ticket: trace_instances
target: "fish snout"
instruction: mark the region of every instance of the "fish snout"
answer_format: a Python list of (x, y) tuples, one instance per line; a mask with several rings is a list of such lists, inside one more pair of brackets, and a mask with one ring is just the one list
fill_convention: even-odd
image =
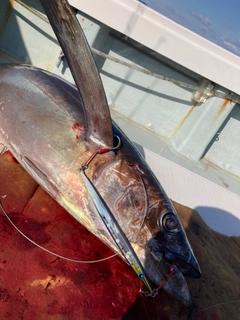
[[(184, 276), (199, 278), (201, 275), (200, 267), (183, 228), (176, 218), (168, 214), (167, 218), (164, 226), (162, 223), (162, 228), (148, 241), (146, 249), (147, 253), (147, 257), (146, 261), (149, 261), (145, 266), (147, 272), (152, 281), (159, 284), (166, 291), (177, 300), (182, 302), (185, 306), (189, 307), (191, 304), (191, 298), (187, 284)], [(171, 264), (173, 267), (171, 274), (170, 272)], [(150, 261), (151, 261), (151, 268), (149, 268)]]
[(166, 246), (164, 249), (164, 258), (169, 261), (174, 261), (177, 266), (184, 276), (185, 276), (193, 278), (200, 278), (201, 276), (201, 270), (197, 260), (192, 250), (190, 249), (183, 249), (179, 251), (174, 251), (170, 249)]
[(180, 269), (175, 263), (171, 263), (164, 258), (163, 246), (161, 246), (161, 242), (157, 241), (154, 237), (149, 241), (146, 252), (146, 258), (144, 267), (149, 277), (157, 286), (154, 291), (157, 292), (162, 289), (172, 296), (175, 299), (183, 303), (187, 307), (191, 306), (192, 302), (190, 294), (187, 283)]

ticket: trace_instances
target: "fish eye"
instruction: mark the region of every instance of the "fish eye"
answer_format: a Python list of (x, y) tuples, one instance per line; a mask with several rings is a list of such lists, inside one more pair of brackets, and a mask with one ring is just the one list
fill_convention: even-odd
[(180, 231), (179, 223), (177, 217), (175, 217), (175, 215), (171, 213), (168, 213), (164, 215), (162, 219), (162, 226), (166, 231), (176, 233)]

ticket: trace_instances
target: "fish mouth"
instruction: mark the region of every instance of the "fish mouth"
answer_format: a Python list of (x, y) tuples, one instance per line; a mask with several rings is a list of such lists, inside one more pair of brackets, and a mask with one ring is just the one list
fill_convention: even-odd
[[(146, 272), (151, 280), (157, 285), (159, 289), (163, 288), (167, 292), (175, 299), (183, 303), (187, 307), (191, 306), (192, 302), (185, 276), (195, 278), (199, 278), (201, 275), (201, 271), (196, 258), (188, 242), (184, 241), (180, 246), (179, 237), (175, 239), (171, 237), (171, 242), (168, 238), (167, 242), (165, 236), (160, 232), (150, 239), (147, 245), (145, 265), (144, 265)], [(172, 267), (172, 272), (170, 271)]]
[[(164, 280), (163, 289), (169, 293), (172, 297), (180, 302), (182, 302), (186, 307), (190, 307), (192, 305), (192, 301), (188, 286), (186, 281), (182, 273), (176, 265), (172, 265), (173, 270), (172, 273), (168, 273)], [(171, 264), (169, 264), (170, 268)]]
[(182, 255), (172, 251), (167, 248), (165, 248), (164, 252), (164, 256), (166, 260), (170, 261), (174, 261), (176, 266), (177, 266), (184, 276), (192, 278), (200, 278), (201, 276), (201, 270), (196, 258), (194, 254), (189, 250), (187, 250), (186, 255)]
[(148, 250), (147, 251), (146, 259), (144, 265), (146, 272), (151, 280), (155, 283), (156, 287), (152, 289), (154, 293), (158, 292), (159, 290), (163, 290), (166, 292), (176, 300), (182, 303), (187, 307), (189, 307), (192, 305), (192, 301), (190, 293), (188, 287), (187, 283), (182, 273), (177, 265), (172, 262), (171, 263), (162, 257), (156, 255)]

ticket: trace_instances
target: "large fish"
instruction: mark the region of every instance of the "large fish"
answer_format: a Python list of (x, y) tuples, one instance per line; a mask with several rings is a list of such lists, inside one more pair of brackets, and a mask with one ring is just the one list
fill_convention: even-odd
[[(112, 122), (102, 84), (85, 37), (77, 20), (66, 0), (41, 0), (46, 13), (55, 32), (72, 72), (77, 88), (54, 75), (30, 66), (10, 65), (0, 65), (0, 140), (13, 154), (22, 165), (45, 190), (75, 218), (123, 258), (129, 261), (128, 257), (118, 244), (125, 243), (141, 270), (141, 277), (145, 278), (144, 282), (153, 296), (161, 287), (188, 307), (192, 302), (184, 276), (200, 277), (200, 268), (178, 216), (170, 200), (141, 155), (120, 129)], [(108, 228), (108, 224), (101, 215), (103, 211), (108, 213), (108, 217), (114, 221), (115, 234)], [(121, 237), (115, 238), (119, 233)], [(96, 198), (100, 205), (96, 204)]]

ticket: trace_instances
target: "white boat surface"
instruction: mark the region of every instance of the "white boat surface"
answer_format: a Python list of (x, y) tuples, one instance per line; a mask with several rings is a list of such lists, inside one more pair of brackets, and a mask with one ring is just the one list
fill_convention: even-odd
[[(173, 200), (197, 210), (212, 229), (228, 235), (240, 236), (240, 110), (239, 106), (240, 96), (240, 58), (168, 19), (137, 0), (69, 0), (91, 46), (104, 86), (113, 119), (139, 148), (166, 191)], [(67, 80), (73, 82), (67, 63), (61, 55), (61, 50), (38, 0), (11, 1), (3, 0), (1, 4), (0, 21), (0, 62), (27, 63), (55, 73)]]

